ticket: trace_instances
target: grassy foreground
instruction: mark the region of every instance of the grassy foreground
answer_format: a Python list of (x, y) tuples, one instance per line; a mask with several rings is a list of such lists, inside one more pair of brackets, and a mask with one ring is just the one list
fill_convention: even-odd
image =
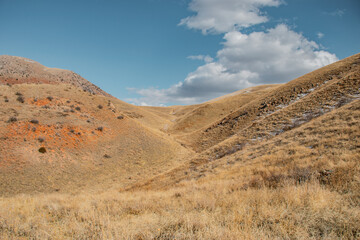
[[(187, 182), (183, 186), (164, 191), (108, 192), (99, 195), (83, 194), (75, 196), (56, 194), (30, 196), (26, 195), (0, 199), (0, 239), (7, 239), (341, 239), (360, 239), (359, 178), (359, 166), (347, 165), (357, 170), (357, 176), (342, 176), (340, 170), (325, 182), (319, 181), (316, 177), (302, 183), (282, 179), (277, 187), (266, 187), (266, 178), (260, 186), (243, 188), (236, 179), (201, 183)], [(339, 178), (344, 177), (343, 184), (331, 183)]]

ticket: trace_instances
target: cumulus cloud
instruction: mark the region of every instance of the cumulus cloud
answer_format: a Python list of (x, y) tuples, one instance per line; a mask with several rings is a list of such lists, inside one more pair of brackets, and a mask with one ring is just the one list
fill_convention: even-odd
[[(201, 55), (189, 56), (188, 59), (204, 61), (206, 63), (189, 74), (184, 80), (166, 89), (151, 88), (145, 89), (131, 89), (142, 97), (138, 98), (126, 99), (130, 102), (139, 105), (189, 104), (199, 103), (240, 89), (260, 84), (281, 83), (286, 82), (311, 71), (334, 62), (338, 60), (336, 56), (320, 48), (317, 43), (306, 38), (301, 34), (294, 31), (284, 24), (280, 24), (272, 28), (263, 31), (246, 34), (241, 32), (244, 28), (269, 21), (267, 17), (259, 10), (264, 7), (278, 6), (284, 2), (281, 0), (192, 0), (189, 6), (190, 10), (194, 11), (195, 15), (182, 19), (179, 24), (186, 26), (191, 29), (201, 30), (203, 34), (211, 33), (224, 34), (223, 48), (218, 51), (215, 59), (207, 55)], [(338, 10), (327, 14), (334, 16), (341, 16), (345, 10)], [(319, 32), (317, 36), (321, 38), (323, 34)]]
[(208, 0), (192, 0), (189, 6), (190, 10), (196, 12), (196, 15), (190, 16), (181, 20), (179, 25), (184, 25), (191, 29), (196, 29), (201, 30), (203, 34), (212, 33), (223, 33), (247, 27), (268, 21), (267, 17), (261, 13), (260, 8), (273, 6), (279, 6), (283, 0)]
[(224, 35), (223, 48), (217, 52), (217, 61), (207, 63), (188, 75), (185, 80), (167, 89), (139, 89), (134, 91), (142, 96), (142, 98), (136, 99), (128, 99), (133, 103), (138, 104), (145, 102), (151, 105), (158, 105), (166, 103), (172, 103), (191, 104), (200, 102), (244, 88), (260, 84), (281, 83), (286, 82), (318, 68), (329, 64), (338, 60), (335, 55), (320, 49), (318, 44), (305, 38), (302, 34), (297, 33), (292, 30), (285, 24), (280, 24), (275, 27), (264, 32), (253, 32), (249, 34), (245, 34), (238, 31), (230, 31)]
[(213, 62), (214, 59), (208, 55), (192, 55), (194, 56), (189, 56), (186, 58), (193, 60), (201, 60), (206, 62), (207, 63)]
[(303, 74), (331, 63), (337, 60), (335, 55), (319, 49), (318, 44), (305, 38), (304, 36), (289, 29), (287, 25), (281, 24), (264, 32), (253, 32), (249, 34), (243, 34), (237, 31), (233, 31), (224, 35), (224, 48), (218, 52), (219, 63), (223, 65), (230, 72), (236, 72), (245, 70), (258, 74), (258, 79), (250, 81), (254, 84), (275, 83), (288, 81)]

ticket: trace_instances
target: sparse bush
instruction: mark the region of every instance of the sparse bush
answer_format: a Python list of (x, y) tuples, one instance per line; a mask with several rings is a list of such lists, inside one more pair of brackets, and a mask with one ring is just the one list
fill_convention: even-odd
[(22, 93), (18, 92), (16, 92), (15, 95), (20, 96), (22, 96)]
[(30, 122), (34, 124), (39, 124), (39, 121), (35, 119), (30, 120)]
[(45, 147), (40, 147), (38, 151), (41, 153), (46, 153), (46, 151)]
[(178, 192), (174, 194), (174, 197), (179, 198), (182, 196), (181, 193)]
[(311, 168), (309, 167), (303, 168), (295, 167), (292, 171), (290, 175), (289, 174), (289, 178), (292, 178), (295, 182), (297, 184), (301, 184), (305, 182), (310, 180), (313, 174), (313, 172)]
[(97, 130), (102, 132), (103, 131), (103, 127), (101, 126), (96, 129)]
[(17, 118), (15, 117), (10, 117), (8, 121), (9, 122), (16, 122), (17, 120)]
[(96, 106), (100, 109), (103, 109), (103, 106), (101, 105)]
[(279, 187), (285, 178), (286, 177), (282, 174), (280, 174), (273, 172), (271, 172), (267, 173), (262, 171), (261, 170), (260, 175), (263, 181), (263, 183), (266, 187), (274, 189), (275, 188)]
[(21, 103), (24, 103), (24, 99), (23, 96), (18, 96), (16, 100)]
[(75, 106), (75, 110), (80, 111), (81, 111), (81, 109), (78, 105), (76, 108)]
[(52, 96), (48, 96), (47, 98), (50, 102), (51, 100), (52, 102), (53, 98)]

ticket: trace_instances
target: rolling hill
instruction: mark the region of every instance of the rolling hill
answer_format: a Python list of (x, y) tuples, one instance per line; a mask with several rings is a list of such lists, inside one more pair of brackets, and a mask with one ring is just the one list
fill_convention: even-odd
[(256, 86), (196, 105), (160, 107), (143, 107), (131, 105), (113, 97), (73, 72), (45, 67), (29, 59), (0, 55), (0, 238), (154, 239), (359, 239), (360, 233), (360, 53), (283, 84)]

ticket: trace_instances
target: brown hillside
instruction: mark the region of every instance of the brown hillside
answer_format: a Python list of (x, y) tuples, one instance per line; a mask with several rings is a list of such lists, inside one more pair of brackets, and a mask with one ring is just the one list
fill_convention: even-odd
[[(190, 111), (186, 112), (186, 114), (177, 116), (178, 117), (174, 121), (174, 125), (172, 125), (168, 132), (175, 134), (184, 134), (192, 132), (202, 128), (227, 115), (235, 111), (240, 107), (265, 94), (279, 86), (280, 85), (265, 85), (261, 86), (253, 87), (238, 91), (234, 93), (200, 104)], [(173, 114), (176, 115), (178, 113), (174, 111)]]
[[(150, 188), (164, 186), (171, 186), (170, 182), (176, 183), (183, 179), (191, 179), (192, 175), (188, 172), (196, 171), (200, 171), (200, 177), (206, 174), (200, 169), (237, 152), (243, 152), (246, 147), (250, 145), (258, 144), (293, 130), (318, 118), (324, 115), (326, 116), (335, 110), (360, 99), (360, 54), (351, 57), (324, 68), (313, 72), (279, 87), (266, 95), (248, 103), (235, 112), (220, 120), (208, 127), (188, 135), (180, 136), (180, 139), (199, 151), (195, 156), (184, 165), (169, 172), (164, 175), (160, 175), (144, 184), (150, 186)], [(300, 89), (298, 95), (293, 91)], [(343, 127), (340, 123), (337, 127), (341, 128)], [(276, 96), (280, 100), (274, 100)], [(291, 95), (285, 95), (287, 93)]]
[[(183, 154), (187, 155), (187, 151), (167, 135), (142, 125), (135, 118), (129, 117), (129, 109), (122, 109), (126, 104), (114, 98), (90, 94), (70, 85), (28, 84), (0, 85), (0, 144), (0, 194), (63, 191), (78, 191), (84, 188), (94, 188), (101, 183), (101, 188), (118, 185), (125, 186), (136, 181), (159, 173), (180, 163)], [(40, 153), (42, 146), (47, 153)], [(143, 117), (147, 114), (142, 111)]]
[(63, 70), (48, 70), (43, 66), (28, 59), (5, 56), (6, 64), (0, 64), (0, 190), (0, 239), (360, 239), (360, 53), (305, 75), (286, 84), (251, 87), (198, 105), (161, 107), (138, 107), (97, 91), (95, 86), (88, 85), (92, 90), (71, 78), (66, 83), (62, 83)]
[[(225, 117), (210, 124), (195, 132), (181, 138), (183, 142), (189, 145), (197, 152), (201, 152), (221, 142), (234, 135), (241, 135), (240, 132), (246, 129), (255, 129), (261, 136), (260, 129), (257, 125), (263, 118), (274, 117), (285, 111), (290, 113), (284, 121), (276, 120), (271, 128), (266, 130), (268, 134), (271, 130), (274, 134), (282, 129), (283, 125), (292, 125), (291, 121), (294, 121), (302, 115), (310, 113), (317, 115), (322, 114), (321, 111), (328, 111), (334, 106), (335, 102), (344, 101), (353, 95), (358, 94), (359, 82), (360, 54), (358, 54), (310, 73), (272, 90), (248, 103), (240, 107), (235, 111)], [(254, 135), (255, 138), (260, 137)]]
[(60, 84), (70, 84), (80, 88), (90, 93), (103, 95), (109, 97), (110, 95), (96, 86), (72, 71), (54, 68), (49, 68), (42, 65), (30, 59), (20, 57), (1, 55), (0, 58), (0, 84), (10, 84), (33, 83)]

